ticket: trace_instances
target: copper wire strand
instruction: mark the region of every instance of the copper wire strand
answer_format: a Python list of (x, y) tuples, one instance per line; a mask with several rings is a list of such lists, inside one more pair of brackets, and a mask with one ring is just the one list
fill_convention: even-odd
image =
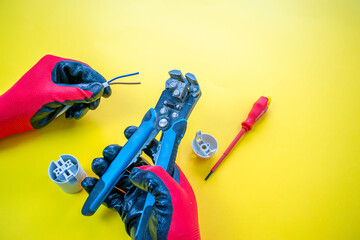
[[(123, 190), (115, 186), (113, 187), (118, 190), (124, 194), (125, 194), (127, 193)], [(125, 170), (130, 174), (131, 172), (129, 170)]]
[(113, 187), (118, 190), (124, 194), (125, 194), (127, 193), (123, 190), (115, 186)]

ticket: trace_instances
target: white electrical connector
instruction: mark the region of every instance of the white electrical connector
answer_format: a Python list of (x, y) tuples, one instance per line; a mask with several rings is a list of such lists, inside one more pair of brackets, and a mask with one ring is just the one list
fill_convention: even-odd
[(86, 177), (86, 174), (79, 163), (76, 158), (71, 155), (61, 155), (59, 160), (56, 161), (52, 161), (49, 167), (48, 172), (50, 179), (56, 183), (64, 192), (69, 193), (75, 193), (79, 192), (83, 189), (81, 185), (81, 181)]
[(193, 139), (192, 146), (193, 150), (195, 153), (197, 155), (203, 158), (209, 158), (213, 156), (216, 152), (218, 148), (218, 144), (215, 138), (212, 136), (208, 134), (202, 134), (199, 130), (196, 134), (195, 138)]

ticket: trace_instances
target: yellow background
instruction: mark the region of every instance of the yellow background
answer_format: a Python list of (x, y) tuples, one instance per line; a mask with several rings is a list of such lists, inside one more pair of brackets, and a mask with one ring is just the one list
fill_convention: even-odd
[[(143, 82), (141, 86), (114, 86), (112, 98), (102, 100), (100, 107), (80, 121), (69, 121), (61, 117), (43, 129), (0, 139), (0, 239), (128, 239), (118, 214), (103, 207), (92, 217), (82, 217), (80, 210), (87, 196), (85, 192), (73, 195), (64, 194), (47, 176), (47, 166), (61, 154), (71, 154), (78, 158), (87, 173), (92, 176), (90, 165), (93, 158), (100, 156), (103, 148), (112, 143), (124, 144), (123, 129), (128, 125), (139, 124), (146, 111), (156, 103), (172, 68), (194, 73), (200, 82), (203, 94), (189, 120), (188, 129), (180, 147), (177, 161), (192, 184), (198, 200), (200, 227), (203, 239), (281, 240), (310, 239), (360, 239), (360, 100), (360, 0), (275, 0), (227, 1), (223, 0), (145, 1), (69, 1), (10, 1), (0, 0), (0, 92), (6, 91), (44, 55), (49, 53), (86, 62), (108, 79), (123, 74), (139, 71), (140, 75), (127, 80)], [(208, 182), (202, 180), (238, 132), (252, 105), (263, 93), (272, 96), (272, 103), (268, 112), (244, 138)], [(215, 157), (206, 160), (196, 158), (191, 149), (192, 140), (198, 130), (214, 135), (219, 143), (219, 150)]]

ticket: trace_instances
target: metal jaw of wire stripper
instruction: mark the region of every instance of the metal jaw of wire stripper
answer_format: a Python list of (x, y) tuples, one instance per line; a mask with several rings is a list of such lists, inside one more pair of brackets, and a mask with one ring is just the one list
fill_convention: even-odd
[[(91, 192), (82, 209), (82, 214), (88, 216), (94, 214), (99, 207), (121, 177), (128, 166), (137, 159), (142, 152), (161, 130), (162, 134), (157, 153), (154, 159), (155, 165), (160, 166), (168, 172), (174, 166), (179, 145), (181, 140), (185, 133), (187, 125), (187, 120), (201, 95), (201, 92), (197, 80), (193, 74), (187, 73), (184, 78), (180, 70), (173, 70), (169, 72), (171, 78), (166, 81), (165, 89), (162, 93), (158, 102), (155, 107), (150, 109), (144, 116), (141, 124), (138, 129), (126, 143), (104, 174), (99, 180)], [(153, 210), (155, 199), (152, 195), (148, 194), (138, 228), (135, 239), (142, 239), (145, 231), (148, 220)]]

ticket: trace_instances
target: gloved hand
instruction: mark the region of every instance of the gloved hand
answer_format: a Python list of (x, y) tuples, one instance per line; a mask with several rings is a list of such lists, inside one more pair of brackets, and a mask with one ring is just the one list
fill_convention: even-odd
[(78, 119), (84, 116), (89, 109), (93, 110), (97, 108), (101, 97), (108, 97), (112, 94), (109, 86), (105, 87), (101, 84), (107, 81), (97, 72), (83, 63), (50, 55), (46, 55), (36, 64), (9, 90), (0, 96), (0, 139), (12, 134), (24, 132), (33, 129), (37, 129), (46, 125), (55, 118), (65, 106), (72, 106), (66, 112), (66, 118), (70, 119), (73, 118)]
[[(142, 212), (147, 192), (155, 196), (155, 205), (146, 230), (145, 239), (192, 240), (200, 240), (200, 235), (198, 223), (197, 207), (194, 193), (190, 185), (182, 171), (176, 165), (172, 174), (180, 183), (175, 180), (162, 168), (158, 166), (152, 166), (144, 159), (139, 157), (136, 162), (130, 165), (116, 186), (107, 197), (104, 202), (107, 207), (115, 209), (120, 215), (125, 225), (127, 232), (133, 240), (137, 229)], [(110, 145), (103, 150), (103, 158), (97, 158), (92, 161), (92, 170), (100, 177), (104, 174), (109, 166), (121, 149), (119, 145)], [(83, 180), (82, 185), (89, 194), (97, 182), (97, 178), (88, 177)], [(156, 152), (158, 142), (154, 139), (144, 151), (152, 160)], [(136, 131), (137, 127), (128, 127), (125, 131), (125, 136), (129, 139), (132, 134)]]

